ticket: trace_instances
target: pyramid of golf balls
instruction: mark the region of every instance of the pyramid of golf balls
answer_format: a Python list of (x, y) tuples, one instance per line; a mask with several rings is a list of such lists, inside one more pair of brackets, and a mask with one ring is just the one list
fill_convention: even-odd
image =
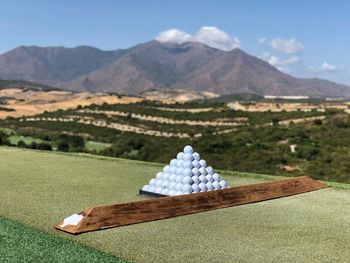
[(145, 191), (159, 194), (169, 196), (181, 195), (216, 190), (228, 188), (225, 181), (221, 179), (219, 174), (215, 172), (211, 166), (208, 166), (205, 160), (200, 158), (200, 155), (196, 152), (194, 152), (192, 146), (185, 146), (183, 152), (179, 152), (176, 157), (176, 159), (172, 159), (169, 164), (164, 167), (162, 172), (158, 172), (155, 178), (151, 179), (148, 184), (143, 186), (142, 190)]

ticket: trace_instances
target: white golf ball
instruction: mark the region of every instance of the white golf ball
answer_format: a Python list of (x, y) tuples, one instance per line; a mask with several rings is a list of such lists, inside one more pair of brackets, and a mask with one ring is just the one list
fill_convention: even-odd
[(202, 192), (206, 191), (206, 187), (205, 183), (201, 182), (198, 186), (201, 192)]
[(200, 166), (202, 167), (206, 167), (207, 165), (206, 161), (203, 159), (202, 158), (199, 162)]
[(199, 177), (197, 175), (193, 175), (195, 176), (192, 176), (193, 183), (197, 184), (200, 183)]
[(178, 175), (182, 175), (183, 173), (183, 168), (179, 168), (181, 167), (177, 168), (176, 173)]
[(154, 186), (150, 186), (149, 188), (149, 192), (155, 192), (156, 191), (156, 187)]
[(184, 176), (182, 182), (184, 184), (192, 184), (193, 182), (192, 178), (189, 176)]
[(163, 189), (161, 192), (162, 195), (168, 195), (169, 191), (168, 189)]
[(207, 171), (206, 173), (206, 168), (205, 167), (201, 167), (200, 166), (199, 171), (201, 175), (206, 175)]
[(192, 191), (196, 193), (200, 191), (200, 189), (198, 185), (198, 184), (195, 183), (191, 185)]
[(214, 171), (212, 167), (211, 166), (207, 166), (206, 168), (207, 174), (213, 174)]
[(199, 178), (200, 182), (206, 183), (207, 179), (206, 181), (206, 176), (204, 175), (200, 175)]
[(176, 196), (185, 194), (181, 191), (177, 191), (175, 194)]
[(183, 171), (183, 175), (186, 176), (191, 176), (192, 174), (192, 170), (189, 168), (185, 168)]
[(192, 161), (193, 159), (192, 154), (188, 153), (185, 153), (183, 157), (183, 160), (186, 161)]
[(177, 183), (173, 181), (173, 182), (170, 183), (169, 188), (170, 189), (176, 190), (174, 189), (176, 189), (176, 185)]
[(199, 153), (195, 152), (192, 154), (194, 160), (200, 161), (198, 160), (200, 160), (200, 156)]
[(170, 169), (169, 173), (173, 174), (176, 173), (177, 167), (175, 166), (171, 166)]
[(199, 168), (200, 166), (199, 161), (198, 160), (194, 160), (193, 159), (192, 164), (194, 168)]
[(160, 194), (163, 189), (164, 188), (158, 187), (157, 187), (155, 191), (155, 193), (159, 193)]
[(183, 184), (181, 183), (177, 183), (175, 189), (177, 191), (182, 191)]
[(192, 170), (192, 174), (195, 176), (199, 176), (200, 174), (199, 169), (197, 168), (193, 168)]
[(211, 174), (207, 174), (206, 176), (206, 180), (209, 182), (213, 182), (214, 180)]
[(170, 162), (170, 166), (175, 167), (177, 166), (177, 159), (172, 159)]
[(178, 160), (177, 165), (178, 168), (183, 168), (183, 165), (184, 161), (182, 160)]
[(163, 172), (158, 172), (156, 176), (157, 179), (161, 179), (163, 175)]
[(213, 187), (215, 190), (219, 190), (220, 189), (220, 185), (219, 182), (215, 181), (213, 182), (212, 183)]
[(192, 168), (193, 166), (191, 161), (184, 161), (183, 166), (183, 168)]
[(162, 184), (162, 188), (168, 188), (170, 184), (170, 182), (168, 181), (163, 181)]
[(156, 184), (156, 178), (155, 180), (154, 178), (150, 180), (149, 183), (150, 186), (155, 186)]
[(192, 192), (192, 188), (190, 184), (184, 184), (182, 188), (182, 191), (185, 193), (191, 193)]
[(163, 168), (163, 172), (168, 173), (170, 171), (170, 167), (171, 166), (167, 165)]
[(178, 183), (181, 183), (182, 181), (182, 176), (181, 175), (177, 175), (175, 180), (177, 184)]
[(183, 153), (188, 153), (192, 154), (193, 153), (193, 149), (190, 145), (186, 145), (188, 146), (185, 146), (183, 151), (185, 152)]
[(176, 192), (175, 190), (171, 189), (168, 194), (170, 196), (174, 196)]
[(184, 154), (183, 152), (179, 152), (177, 155), (177, 160), (183, 160)]
[(156, 183), (156, 187), (158, 188), (162, 187), (163, 181), (160, 179), (158, 179)]
[(222, 180), (219, 182), (220, 186), (221, 189), (225, 189), (227, 186), (226, 182), (223, 180)]
[(208, 191), (213, 190), (213, 186), (211, 182), (207, 182), (206, 185), (207, 190), (210, 190)]
[(215, 181), (216, 181), (220, 178), (219, 174), (215, 173), (214, 172), (212, 176), (214, 180)]
[(170, 174), (168, 173), (163, 173), (162, 178), (162, 180), (166, 180), (164, 181), (169, 180)]
[(150, 186), (148, 185), (144, 185), (142, 189), (144, 191), (149, 191)]
[(176, 174), (172, 173), (171, 175), (170, 173), (169, 180), (172, 181), (176, 181)]

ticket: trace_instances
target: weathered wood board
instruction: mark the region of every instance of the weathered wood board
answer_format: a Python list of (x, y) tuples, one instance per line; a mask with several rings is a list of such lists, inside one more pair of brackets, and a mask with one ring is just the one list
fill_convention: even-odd
[(105, 205), (89, 208), (80, 213), (82, 219), (75, 225), (65, 224), (62, 221), (54, 225), (55, 228), (72, 234), (78, 234), (91, 231), (121, 226), (169, 218), (217, 209), (279, 198), (298, 194), (321, 189), (326, 187), (323, 183), (306, 176), (303, 176), (294, 178), (276, 181), (230, 188), (214, 191), (185, 195), (169, 197), (162, 197), (126, 203), (109, 205)]

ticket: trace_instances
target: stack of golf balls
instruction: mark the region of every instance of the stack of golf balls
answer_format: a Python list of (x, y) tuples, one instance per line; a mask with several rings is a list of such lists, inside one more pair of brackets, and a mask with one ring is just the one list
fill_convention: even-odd
[(207, 161), (203, 160), (197, 152), (194, 152), (192, 146), (185, 146), (183, 152), (179, 152), (176, 157), (176, 159), (172, 159), (169, 164), (164, 167), (162, 172), (158, 172), (155, 178), (151, 179), (147, 185), (143, 186), (142, 190), (145, 191), (170, 196), (181, 195), (216, 190), (228, 188), (225, 181), (221, 179), (220, 175), (214, 171), (212, 167), (207, 165)]

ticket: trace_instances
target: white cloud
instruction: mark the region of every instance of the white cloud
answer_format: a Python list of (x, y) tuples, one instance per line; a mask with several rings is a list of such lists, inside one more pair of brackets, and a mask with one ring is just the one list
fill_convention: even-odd
[(287, 54), (291, 54), (300, 52), (304, 50), (304, 48), (303, 44), (299, 42), (294, 38), (285, 39), (279, 38), (275, 38), (271, 40), (270, 45), (271, 48), (279, 52)]
[(318, 67), (311, 66), (307, 67), (308, 72), (309, 71), (316, 72), (332, 72), (336, 70), (338, 68), (334, 65), (326, 62), (324, 62)]
[(293, 56), (289, 58), (282, 62), (283, 65), (292, 65), (297, 64), (301, 62), (301, 58), (297, 56)]
[(235, 48), (239, 48), (241, 44), (238, 38), (233, 37), (224, 31), (221, 30), (216, 27), (211, 27), (205, 26), (200, 28), (196, 34), (192, 36), (186, 32), (176, 29), (172, 29), (161, 32), (157, 35), (155, 39), (160, 42), (168, 42), (180, 44), (186, 42), (192, 41), (193, 42), (200, 42), (212, 47), (226, 51), (231, 50)]
[(265, 37), (261, 37), (257, 39), (257, 42), (258, 44), (262, 44), (266, 43), (267, 39)]
[(183, 31), (176, 29), (170, 29), (159, 33), (155, 38), (157, 41), (162, 42), (168, 42), (180, 44), (186, 42), (190, 41), (191, 37), (190, 35)]
[(293, 56), (285, 60), (280, 60), (280, 58), (276, 56), (272, 55), (268, 52), (264, 52), (260, 57), (262, 59), (266, 61), (273, 66), (277, 67), (279, 69), (284, 69), (281, 71), (286, 71), (284, 72), (290, 71), (289, 69), (284, 66), (288, 66), (300, 63), (301, 62), (301, 58), (297, 56)]

